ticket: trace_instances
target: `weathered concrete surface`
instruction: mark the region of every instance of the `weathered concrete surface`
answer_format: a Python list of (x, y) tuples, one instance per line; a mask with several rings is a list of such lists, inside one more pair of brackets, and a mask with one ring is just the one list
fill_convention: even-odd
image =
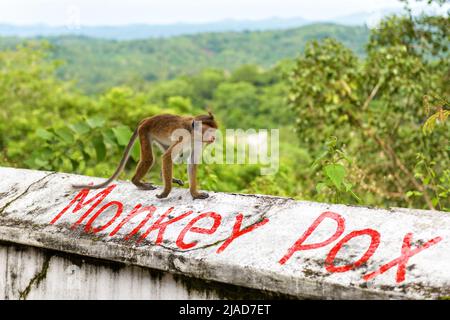
[[(196, 298), (201, 299), (206, 297), (196, 293), (190, 294), (174, 281), (172, 274), (150, 274), (148, 270), (136, 266), (117, 267), (113, 265), (102, 265), (86, 262), (81, 259), (74, 260), (72, 256), (68, 258), (50, 254), (39, 249), (31, 247), (25, 247), (2, 244), (0, 248), (0, 295), (1, 299), (93, 299), (159, 299), (163, 298), (180, 299)], [(218, 297), (212, 294), (213, 299)]]
[(0, 300), (50, 300), (54, 299), (63, 300), (76, 299), (101, 300), (148, 299), (152, 300), (171, 299), (175, 300), (208, 299), (238, 299), (243, 298), (250, 299), (285, 298), (271, 293), (201, 280), (184, 276), (142, 267), (126, 265), (122, 263), (105, 261), (56, 251), (8, 243), (0, 243)]
[[(186, 189), (174, 189), (167, 199), (159, 200), (155, 196), (160, 190), (142, 191), (127, 182), (119, 182), (101, 202), (95, 205), (97, 198), (87, 204), (88, 201), (106, 189), (91, 190), (82, 204), (79, 201), (69, 205), (80, 191), (71, 189), (71, 183), (100, 182), (103, 179), (56, 173), (0, 168), (0, 240), (165, 271), (239, 286), (269, 291), (301, 298), (332, 298), (332, 299), (423, 299), (450, 296), (450, 214), (436, 211), (392, 209), (391, 210), (300, 202), (280, 197), (210, 193), (210, 199), (192, 201)], [(137, 241), (162, 217), (162, 222), (181, 216), (182, 218), (162, 228), (152, 231), (140, 242)], [(310, 229), (299, 250), (286, 255), (297, 240)], [(127, 219), (136, 205), (155, 206), (148, 211), (142, 211)], [(249, 232), (227, 241), (233, 234), (245, 229)], [(369, 279), (364, 278), (371, 273), (380, 269), (384, 272)], [(196, 222), (191, 220), (205, 213), (215, 212)], [(73, 212), (77, 203), (80, 203), (79, 210)], [(311, 227), (315, 220), (318, 228)], [(125, 240), (132, 231), (134, 235)]]

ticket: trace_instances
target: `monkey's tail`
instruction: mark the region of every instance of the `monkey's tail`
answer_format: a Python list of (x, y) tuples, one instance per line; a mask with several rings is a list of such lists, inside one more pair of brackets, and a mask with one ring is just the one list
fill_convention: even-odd
[(73, 189), (74, 188), (78, 188), (97, 189), (105, 187), (111, 183), (111, 182), (117, 178), (124, 168), (130, 156), (131, 152), (131, 150), (137, 138), (138, 134), (138, 128), (140, 127), (137, 127), (129, 141), (129, 142), (124, 152), (121, 160), (117, 168), (114, 173), (109, 179), (102, 183), (95, 185), (76, 185), (72, 184)]

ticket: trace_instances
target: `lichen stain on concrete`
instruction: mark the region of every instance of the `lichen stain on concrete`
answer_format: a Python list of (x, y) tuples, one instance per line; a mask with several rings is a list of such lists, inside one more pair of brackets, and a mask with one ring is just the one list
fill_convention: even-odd
[(40, 283), (44, 280), (47, 275), (47, 273), (52, 256), (50, 255), (46, 255), (46, 256), (40, 271), (37, 273), (35, 275), (30, 281), (26, 288), (22, 291), (19, 291), (19, 299), (22, 300), (26, 300), (27, 297), (33, 287), (38, 287)]

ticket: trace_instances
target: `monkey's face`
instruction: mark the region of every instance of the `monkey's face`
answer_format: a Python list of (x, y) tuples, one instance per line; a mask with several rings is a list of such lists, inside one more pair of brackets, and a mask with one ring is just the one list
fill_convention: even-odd
[(209, 115), (202, 115), (195, 117), (192, 127), (196, 130), (195, 123), (196, 122), (201, 124), (201, 131), (202, 135), (201, 140), (204, 143), (209, 144), (213, 143), (216, 139), (216, 133), (218, 126), (216, 121), (215, 120), (213, 115), (209, 111)]
[(205, 125), (204, 125), (202, 129), (202, 141), (207, 144), (210, 144), (214, 142), (216, 138), (216, 130), (218, 129)]

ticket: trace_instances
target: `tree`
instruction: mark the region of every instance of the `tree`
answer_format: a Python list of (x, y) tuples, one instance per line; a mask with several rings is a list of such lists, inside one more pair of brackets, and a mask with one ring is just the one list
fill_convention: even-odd
[[(436, 203), (432, 195), (434, 191), (414, 174), (417, 152), (424, 152), (434, 159), (437, 176), (450, 166), (447, 147), (449, 135), (448, 125), (441, 126), (433, 136), (425, 139), (421, 132), (421, 123), (425, 121), (426, 115), (421, 105), (423, 96), (431, 92), (444, 96), (448, 90), (449, 56), (445, 47), (449, 47), (448, 36), (441, 27), (448, 22), (448, 17), (420, 17), (404, 16), (389, 18), (381, 22), (380, 26), (372, 31), (365, 60), (361, 61), (350, 51), (336, 41), (331, 39), (310, 43), (298, 60), (291, 76), (290, 92), (289, 96), (291, 105), (297, 114), (297, 125), (301, 145), (318, 157), (325, 142), (331, 136), (335, 136), (356, 159), (355, 164), (353, 182), (357, 183), (357, 194), (363, 194), (364, 202), (379, 205), (401, 205), (418, 206), (434, 209), (438, 204), (441, 209), (449, 206)], [(407, 194), (412, 188), (422, 195), (412, 200)], [(376, 192), (381, 198), (372, 196)]]

